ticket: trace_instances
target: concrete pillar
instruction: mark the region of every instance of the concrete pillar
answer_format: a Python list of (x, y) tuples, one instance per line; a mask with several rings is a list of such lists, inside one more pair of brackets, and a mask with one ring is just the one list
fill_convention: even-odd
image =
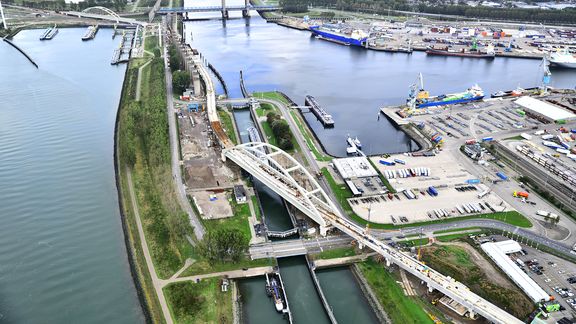
[(386, 263), (386, 267), (390, 267), (391, 265), (390, 258), (385, 258)]
[(472, 319), (475, 319), (476, 314), (475, 313), (473, 309), (468, 309), (468, 317)]
[(249, 0), (245, 0), (245, 7), (242, 11), (242, 16), (246, 18), (246, 17), (250, 17), (249, 12)]
[(434, 289), (428, 282), (428, 292), (431, 293), (435, 290)]
[(320, 233), (322, 236), (326, 236), (327, 234), (328, 227), (324, 226), (320, 226)]
[(224, 19), (228, 19), (229, 18), (228, 11), (226, 7), (226, 0), (222, 0), (221, 2), (222, 6), (222, 11), (221, 9), (222, 14), (222, 18)]

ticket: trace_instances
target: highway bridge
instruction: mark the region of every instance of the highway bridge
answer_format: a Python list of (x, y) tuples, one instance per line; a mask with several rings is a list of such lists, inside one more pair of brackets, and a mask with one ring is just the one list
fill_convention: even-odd
[[(430, 268), (407, 254), (392, 248), (364, 230), (365, 229), (343, 217), (339, 210), (329, 198), (313, 176), (291, 156), (280, 149), (269, 144), (252, 142), (225, 148), (223, 152), (223, 158), (231, 160), (258, 179), (320, 225), (320, 234), (325, 235), (330, 227), (336, 228), (358, 241), (360, 245), (367, 246), (384, 257), (389, 266), (392, 262), (426, 283), (430, 291), (435, 289), (455, 300), (467, 308), (471, 317), (478, 314), (495, 323), (509, 324), (524, 323), (498, 307), (472, 292), (465, 285)], [(300, 254), (306, 251), (306, 246), (294, 246), (291, 251), (286, 251), (288, 255)]]
[(210, 6), (188, 7), (169, 7), (159, 9), (158, 13), (162, 14), (175, 13), (200, 12), (220, 12), (224, 10), (231, 11), (237, 11), (252, 10), (265, 12), (276, 11), (280, 10), (281, 8), (277, 6), (263, 5), (253, 6), (255, 5), (247, 5), (249, 6), (242, 5), (240, 6), (237, 5), (233, 6)]

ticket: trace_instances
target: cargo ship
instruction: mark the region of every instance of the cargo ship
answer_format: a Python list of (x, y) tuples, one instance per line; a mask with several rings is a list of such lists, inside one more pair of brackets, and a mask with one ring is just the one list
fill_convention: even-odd
[(315, 116), (321, 121), (324, 127), (334, 127), (334, 121), (331, 115), (326, 112), (317, 102), (315, 98), (313, 96), (307, 95), (305, 98), (305, 105), (310, 108), (310, 109)]
[(484, 99), (484, 91), (477, 85), (475, 85), (463, 92), (439, 95), (437, 96), (430, 96), (428, 91), (424, 90), (422, 74), (419, 75), (420, 90), (416, 93), (415, 89), (416, 85), (413, 85), (410, 97), (408, 100), (408, 105), (412, 104), (416, 108), (423, 108), (427, 107), (466, 103), (479, 100)]
[(551, 54), (550, 53), (549, 62), (551, 67), (565, 68), (576, 69), (576, 55), (570, 53), (567, 49), (563, 49)]
[(489, 59), (493, 59), (495, 56), (495, 51), (494, 46), (490, 44), (486, 47), (486, 51), (484, 52), (479, 51), (477, 46), (476, 41), (474, 41), (471, 49), (467, 51), (463, 48), (460, 50), (455, 50), (451, 49), (447, 46), (443, 48), (439, 49), (432, 47), (428, 47), (426, 51), (428, 55), (450, 56), (463, 57), (480, 58)]
[(321, 26), (315, 25), (308, 28), (317, 38), (326, 40), (345, 45), (365, 46), (367, 39), (367, 35), (364, 31), (355, 29), (347, 28), (340, 25), (334, 24), (325, 24)]
[(58, 32), (57, 26), (55, 24), (53, 27), (49, 28), (46, 29), (43, 33), (40, 38), (40, 40), (51, 40)]

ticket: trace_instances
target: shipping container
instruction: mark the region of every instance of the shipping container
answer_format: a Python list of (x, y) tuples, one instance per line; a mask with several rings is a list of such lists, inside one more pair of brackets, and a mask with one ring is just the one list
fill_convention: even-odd
[(497, 172), (496, 174), (499, 178), (503, 180), (507, 180), (509, 178), (506, 175), (501, 172)]
[(554, 138), (554, 135), (550, 134), (545, 134), (540, 137), (544, 140), (548, 140)]
[(406, 164), (406, 162), (402, 160), (398, 159), (394, 159), (394, 162), (404, 165)]
[(476, 139), (469, 139), (465, 141), (466, 146), (467, 145), (471, 145), (476, 143)]
[(469, 179), (465, 181), (466, 183), (471, 184), (476, 184), (480, 183), (480, 180), (478, 179)]
[(438, 196), (438, 192), (437, 189), (432, 186), (431, 185), (428, 189), (429, 193), (433, 196)]
[(521, 137), (527, 140), (529, 140), (533, 137), (532, 136), (526, 133), (524, 133), (520, 134)]
[(482, 137), (482, 142), (486, 142), (494, 140), (493, 139), (493, 137), (484, 137), (483, 139)]
[(521, 198), (528, 198), (529, 196), (530, 195), (526, 192), (518, 191), (514, 191), (513, 194), (514, 197)]
[(384, 160), (379, 160), (379, 163), (387, 166), (391, 166), (395, 165), (395, 163), (390, 161)]

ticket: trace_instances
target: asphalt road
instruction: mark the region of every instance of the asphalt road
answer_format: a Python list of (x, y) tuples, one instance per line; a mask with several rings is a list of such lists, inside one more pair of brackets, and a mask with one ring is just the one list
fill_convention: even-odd
[[(195, 235), (198, 240), (202, 240), (205, 233), (205, 229), (191, 206), (186, 194), (186, 189), (181, 174), (179, 151), (178, 137), (173, 99), (172, 76), (169, 64), (168, 57), (169, 57), (167, 48), (168, 40), (166, 35), (164, 35), (164, 44), (163, 48), (165, 68), (166, 98), (167, 96), (167, 112), (169, 124), (172, 174), (174, 181), (179, 203), (181, 207), (188, 215), (190, 222), (193, 227)], [(163, 17), (163, 28), (165, 25), (165, 17)], [(164, 27), (163, 32), (166, 30)]]

